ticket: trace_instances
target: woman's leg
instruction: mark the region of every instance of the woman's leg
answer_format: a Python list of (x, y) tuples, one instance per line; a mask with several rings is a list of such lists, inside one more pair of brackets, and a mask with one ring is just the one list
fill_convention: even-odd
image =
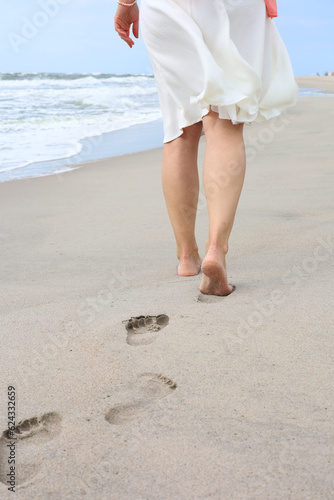
[(195, 220), (196, 216), (199, 192), (199, 181), (197, 164), (198, 148), (199, 141), (202, 129), (202, 122), (183, 128), (183, 134), (174, 140), (164, 144), (163, 150), (162, 173), (162, 177), (163, 189), (168, 212), (172, 225), (175, 236), (177, 248), (177, 256), (179, 260), (178, 275), (183, 276), (189, 276), (198, 274), (200, 270), (201, 262), (195, 238)]
[(244, 181), (246, 161), (243, 134), (243, 124), (233, 125), (230, 120), (220, 119), (218, 115), (210, 109), (209, 113), (203, 117), (203, 124), (206, 140), (206, 148), (203, 172), (203, 182), (207, 201), (209, 216), (209, 235), (206, 245), (206, 255), (202, 263), (203, 278), (200, 287), (200, 291), (205, 294), (222, 295), (227, 295), (233, 291), (233, 287), (228, 282), (226, 270), (225, 257), (228, 250), (228, 240), (231, 232), (238, 203)]

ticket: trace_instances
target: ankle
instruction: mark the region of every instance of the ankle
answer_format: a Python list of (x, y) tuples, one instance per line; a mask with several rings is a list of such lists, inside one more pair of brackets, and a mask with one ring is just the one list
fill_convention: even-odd
[(219, 254), (221, 257), (225, 257), (228, 251), (228, 243), (226, 242), (218, 242), (215, 240), (209, 240), (206, 244), (206, 254), (209, 251)]
[(197, 259), (199, 256), (198, 248), (196, 245), (195, 247), (186, 249), (178, 249), (177, 252), (177, 258), (180, 260), (188, 260)]

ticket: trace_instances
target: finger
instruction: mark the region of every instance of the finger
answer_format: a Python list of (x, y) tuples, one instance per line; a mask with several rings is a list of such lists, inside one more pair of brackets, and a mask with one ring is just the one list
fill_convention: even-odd
[(121, 36), (120, 34), (120, 36), (130, 47), (131, 48), (134, 43), (132, 39), (129, 37)]
[(135, 20), (132, 26), (133, 35), (137, 38), (139, 37), (139, 24), (138, 19), (136, 22)]
[(120, 34), (121, 38), (126, 41), (130, 41), (133, 42), (131, 38), (129, 36), (122, 34)]
[(131, 42), (132, 45), (134, 43), (132, 39), (131, 39), (126, 31), (124, 31), (118, 30), (118, 33), (121, 38), (128, 43)]
[(122, 36), (127, 36), (129, 35), (128, 31), (127, 31), (123, 29), (117, 29), (116, 31), (120, 34), (122, 34)]
[(129, 32), (129, 27), (124, 27), (124, 25), (118, 22), (115, 22), (114, 25), (115, 29), (118, 33), (127, 34), (128, 36)]

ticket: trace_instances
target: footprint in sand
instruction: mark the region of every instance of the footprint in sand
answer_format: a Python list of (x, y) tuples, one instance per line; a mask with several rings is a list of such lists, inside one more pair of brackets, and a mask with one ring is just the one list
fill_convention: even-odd
[(169, 321), (169, 317), (165, 314), (161, 314), (157, 316), (146, 316), (132, 317), (131, 319), (123, 321), (124, 324), (127, 331), (127, 338), (126, 340), (128, 344), (133, 346), (146, 345), (152, 343), (156, 338), (156, 333), (168, 325)]
[[(212, 303), (220, 302), (228, 297), (232, 294), (230, 294), (226, 296), (215, 295), (211, 295), (203, 294), (200, 292), (197, 297), (197, 302)], [(233, 292), (236, 288), (236, 286), (232, 285), (233, 289)]]
[(149, 373), (144, 373), (138, 376), (138, 380), (132, 387), (132, 395), (124, 403), (116, 405), (109, 410), (105, 416), (105, 418), (109, 423), (118, 425), (130, 422), (131, 421), (138, 416), (146, 414), (154, 405), (156, 401), (164, 398), (173, 393), (177, 386), (175, 382), (161, 374)]
[(51, 440), (55, 437), (60, 434), (62, 417), (56, 412), (46, 413), (39, 417), (34, 417), (22, 421), (18, 423), (12, 432), (5, 430), (0, 439), (0, 481), (7, 486), (9, 468), (8, 459), (10, 450), (9, 445), (15, 442), (16, 467), (15, 480), (16, 485), (20, 485), (30, 479), (37, 474), (42, 464), (26, 458), (26, 452), (29, 452), (30, 445), (38, 445), (43, 444)]

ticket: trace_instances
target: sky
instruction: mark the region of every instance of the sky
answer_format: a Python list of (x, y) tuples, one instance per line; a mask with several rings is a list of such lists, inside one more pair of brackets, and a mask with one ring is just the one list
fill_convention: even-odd
[[(148, 54), (140, 32), (139, 39), (131, 36), (135, 43), (132, 49), (119, 37), (114, 28), (114, 17), (117, 6), (116, 0), (10, 0), (0, 0), (0, 72), (50, 72), (83, 73), (96, 72), (124, 74), (153, 73)], [(295, 75), (307, 75), (334, 70), (334, 0), (324, 0), (318, 2), (307, 0), (278, 0), (278, 17), (274, 21), (287, 47)]]

